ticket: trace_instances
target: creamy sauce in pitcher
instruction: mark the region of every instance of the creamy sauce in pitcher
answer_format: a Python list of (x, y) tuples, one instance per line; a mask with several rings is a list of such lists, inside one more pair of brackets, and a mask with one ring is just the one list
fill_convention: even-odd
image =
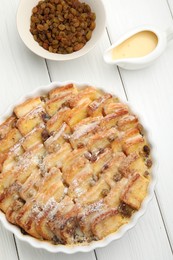
[(152, 52), (156, 47), (158, 43), (158, 40), (157, 35), (150, 31), (142, 31), (135, 34), (121, 43), (112, 50), (112, 58), (113, 60), (127, 58), (131, 58), (142, 57)]

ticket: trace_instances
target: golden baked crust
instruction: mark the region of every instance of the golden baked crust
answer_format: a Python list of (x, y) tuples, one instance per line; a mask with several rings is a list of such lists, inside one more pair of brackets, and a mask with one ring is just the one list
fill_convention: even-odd
[(152, 164), (150, 156), (150, 149), (143, 133), (137, 117), (130, 112), (128, 107), (110, 94), (101, 91), (89, 86), (79, 90), (73, 83), (65, 86), (55, 88), (43, 96), (29, 99), (14, 108), (14, 113), (0, 127), (0, 208), (6, 215), (8, 221), (20, 227), (23, 231), (38, 239), (51, 241), (56, 244), (75, 244), (89, 242), (103, 238), (109, 234), (116, 231), (123, 225), (129, 221), (132, 214), (139, 209), (146, 195), (150, 179), (150, 171)]

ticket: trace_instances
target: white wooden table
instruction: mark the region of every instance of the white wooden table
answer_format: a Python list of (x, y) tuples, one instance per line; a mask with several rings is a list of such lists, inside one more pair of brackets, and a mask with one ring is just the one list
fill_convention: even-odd
[(172, 157), (173, 137), (173, 43), (170, 43), (166, 51), (157, 61), (152, 67), (139, 71), (127, 71), (105, 64), (102, 57), (104, 50), (122, 34), (129, 29), (142, 24), (152, 24), (158, 26), (163, 29), (173, 25), (173, 0), (104, 0), (107, 11), (107, 27), (101, 40), (93, 50), (85, 56), (76, 60), (67, 62), (51, 62), (38, 57), (29, 51), (21, 41), (18, 35), (16, 27), (16, 13), (19, 0), (1, 0), (0, 15), (0, 114), (4, 112), (9, 104), (22, 95), (30, 91), (38, 86), (47, 84), (51, 81), (62, 81), (66, 80), (87, 81), (92, 84), (103, 85), (109, 90), (114, 89), (119, 97), (125, 99), (127, 98), (142, 115), (150, 126), (154, 142), (157, 143), (157, 158), (159, 163), (158, 172), (158, 183), (156, 189), (155, 196), (148, 208), (147, 212), (133, 229), (128, 232), (123, 238), (118, 241), (113, 242), (105, 248), (96, 250), (92, 252), (83, 254), (79, 253), (71, 256), (63, 254), (52, 254), (42, 250), (36, 250), (29, 245), (20, 241), (12, 234), (7, 231), (0, 225), (0, 260), (29, 260), (33, 259), (42, 260), (50, 259), (73, 260), (98, 260), (113, 260), (117, 259), (126, 260), (169, 260), (173, 259), (173, 161)]

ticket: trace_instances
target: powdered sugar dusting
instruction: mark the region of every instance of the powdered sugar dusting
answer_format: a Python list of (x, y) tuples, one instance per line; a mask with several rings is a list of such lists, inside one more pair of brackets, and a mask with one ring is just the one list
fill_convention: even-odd
[(36, 116), (42, 112), (44, 112), (44, 110), (42, 106), (40, 104), (39, 106), (30, 111), (26, 116), (30, 119), (32, 119), (36, 117)]
[(73, 140), (77, 139), (91, 131), (94, 130), (99, 123), (99, 121), (98, 121), (91, 123), (87, 125), (83, 125), (78, 128), (71, 136), (71, 138), (75, 139)]
[(75, 188), (75, 193), (76, 193), (78, 197), (82, 195), (85, 191), (85, 190), (80, 187), (76, 187), (78, 188)]
[(45, 141), (45, 145), (48, 146), (50, 145), (60, 137), (64, 132), (67, 126), (67, 124), (65, 123), (63, 123), (59, 131), (54, 135), (53, 135), (50, 137)]
[(91, 212), (89, 213), (96, 212), (102, 210), (103, 206), (103, 200), (101, 200), (97, 201), (97, 202), (92, 204), (87, 207), (86, 208), (87, 212)]
[(16, 153), (14, 152), (18, 153), (18, 151), (21, 147), (21, 146), (25, 139), (23, 136), (14, 146), (10, 148), (9, 153), (9, 154), (12, 153)]
[(110, 94), (104, 94), (104, 95), (100, 97), (96, 100), (91, 103), (90, 105), (93, 109), (94, 110), (95, 110), (103, 103), (108, 99), (112, 97), (112, 95)]
[[(40, 159), (39, 155), (32, 150), (28, 150), (30, 151), (26, 151), (20, 158), (15, 167), (15, 169), (16, 171), (25, 170), (31, 165), (39, 165), (40, 161)], [(39, 148), (43, 147), (43, 144), (39, 144), (37, 147), (37, 149), (41, 149)]]
[(33, 205), (31, 212), (34, 216), (36, 221), (39, 222), (40, 219), (45, 216), (47, 217), (48, 215), (48, 219), (53, 217), (57, 210), (58, 204), (54, 198), (55, 197), (51, 197), (46, 203), (45, 205), (42, 205), (41, 202), (39, 204), (38, 202)]

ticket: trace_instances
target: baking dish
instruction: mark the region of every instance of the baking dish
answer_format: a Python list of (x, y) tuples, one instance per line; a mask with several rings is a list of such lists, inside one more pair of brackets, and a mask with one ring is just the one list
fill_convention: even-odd
[[(94, 241), (88, 244), (82, 245), (75, 245), (71, 246), (67, 245), (54, 245), (50, 243), (45, 241), (41, 241), (32, 237), (28, 235), (23, 235), (18, 227), (11, 224), (7, 221), (4, 213), (0, 211), (0, 219), (6, 229), (12, 232), (21, 240), (27, 242), (31, 245), (36, 248), (44, 249), (50, 252), (54, 253), (61, 252), (69, 254), (79, 252), (88, 252), (96, 248), (103, 247), (107, 245), (111, 242), (120, 238), (130, 229), (134, 227), (138, 220), (145, 212), (147, 208), (149, 202), (152, 198), (154, 194), (154, 189), (156, 182), (156, 161), (154, 156), (155, 152), (155, 145), (151, 141), (151, 131), (145, 127), (146, 125), (142, 117), (132, 108), (131, 104), (128, 103), (129, 108), (139, 117), (139, 120), (144, 126), (145, 135), (152, 149), (152, 158), (153, 164), (150, 184), (149, 185), (148, 194), (144, 200), (141, 207), (132, 217), (129, 223), (123, 226), (115, 233), (109, 235), (103, 239), (98, 241)], [(65, 82), (54, 82), (46, 86), (42, 86), (36, 89), (30, 93), (22, 97), (17, 101), (10, 105), (8, 109), (0, 119), (0, 123), (4, 121), (12, 112), (14, 107), (19, 104), (25, 101), (26, 99), (37, 96), (42, 95), (45, 93), (58, 86), (67, 85), (65, 84), (74, 83), (79, 89), (86, 85), (89, 86), (93, 85), (89, 83), (82, 83), (71, 81), (67, 81)], [(108, 92), (108, 91), (105, 87), (98, 87), (102, 90)], [(110, 93), (115, 95), (114, 90)]]

